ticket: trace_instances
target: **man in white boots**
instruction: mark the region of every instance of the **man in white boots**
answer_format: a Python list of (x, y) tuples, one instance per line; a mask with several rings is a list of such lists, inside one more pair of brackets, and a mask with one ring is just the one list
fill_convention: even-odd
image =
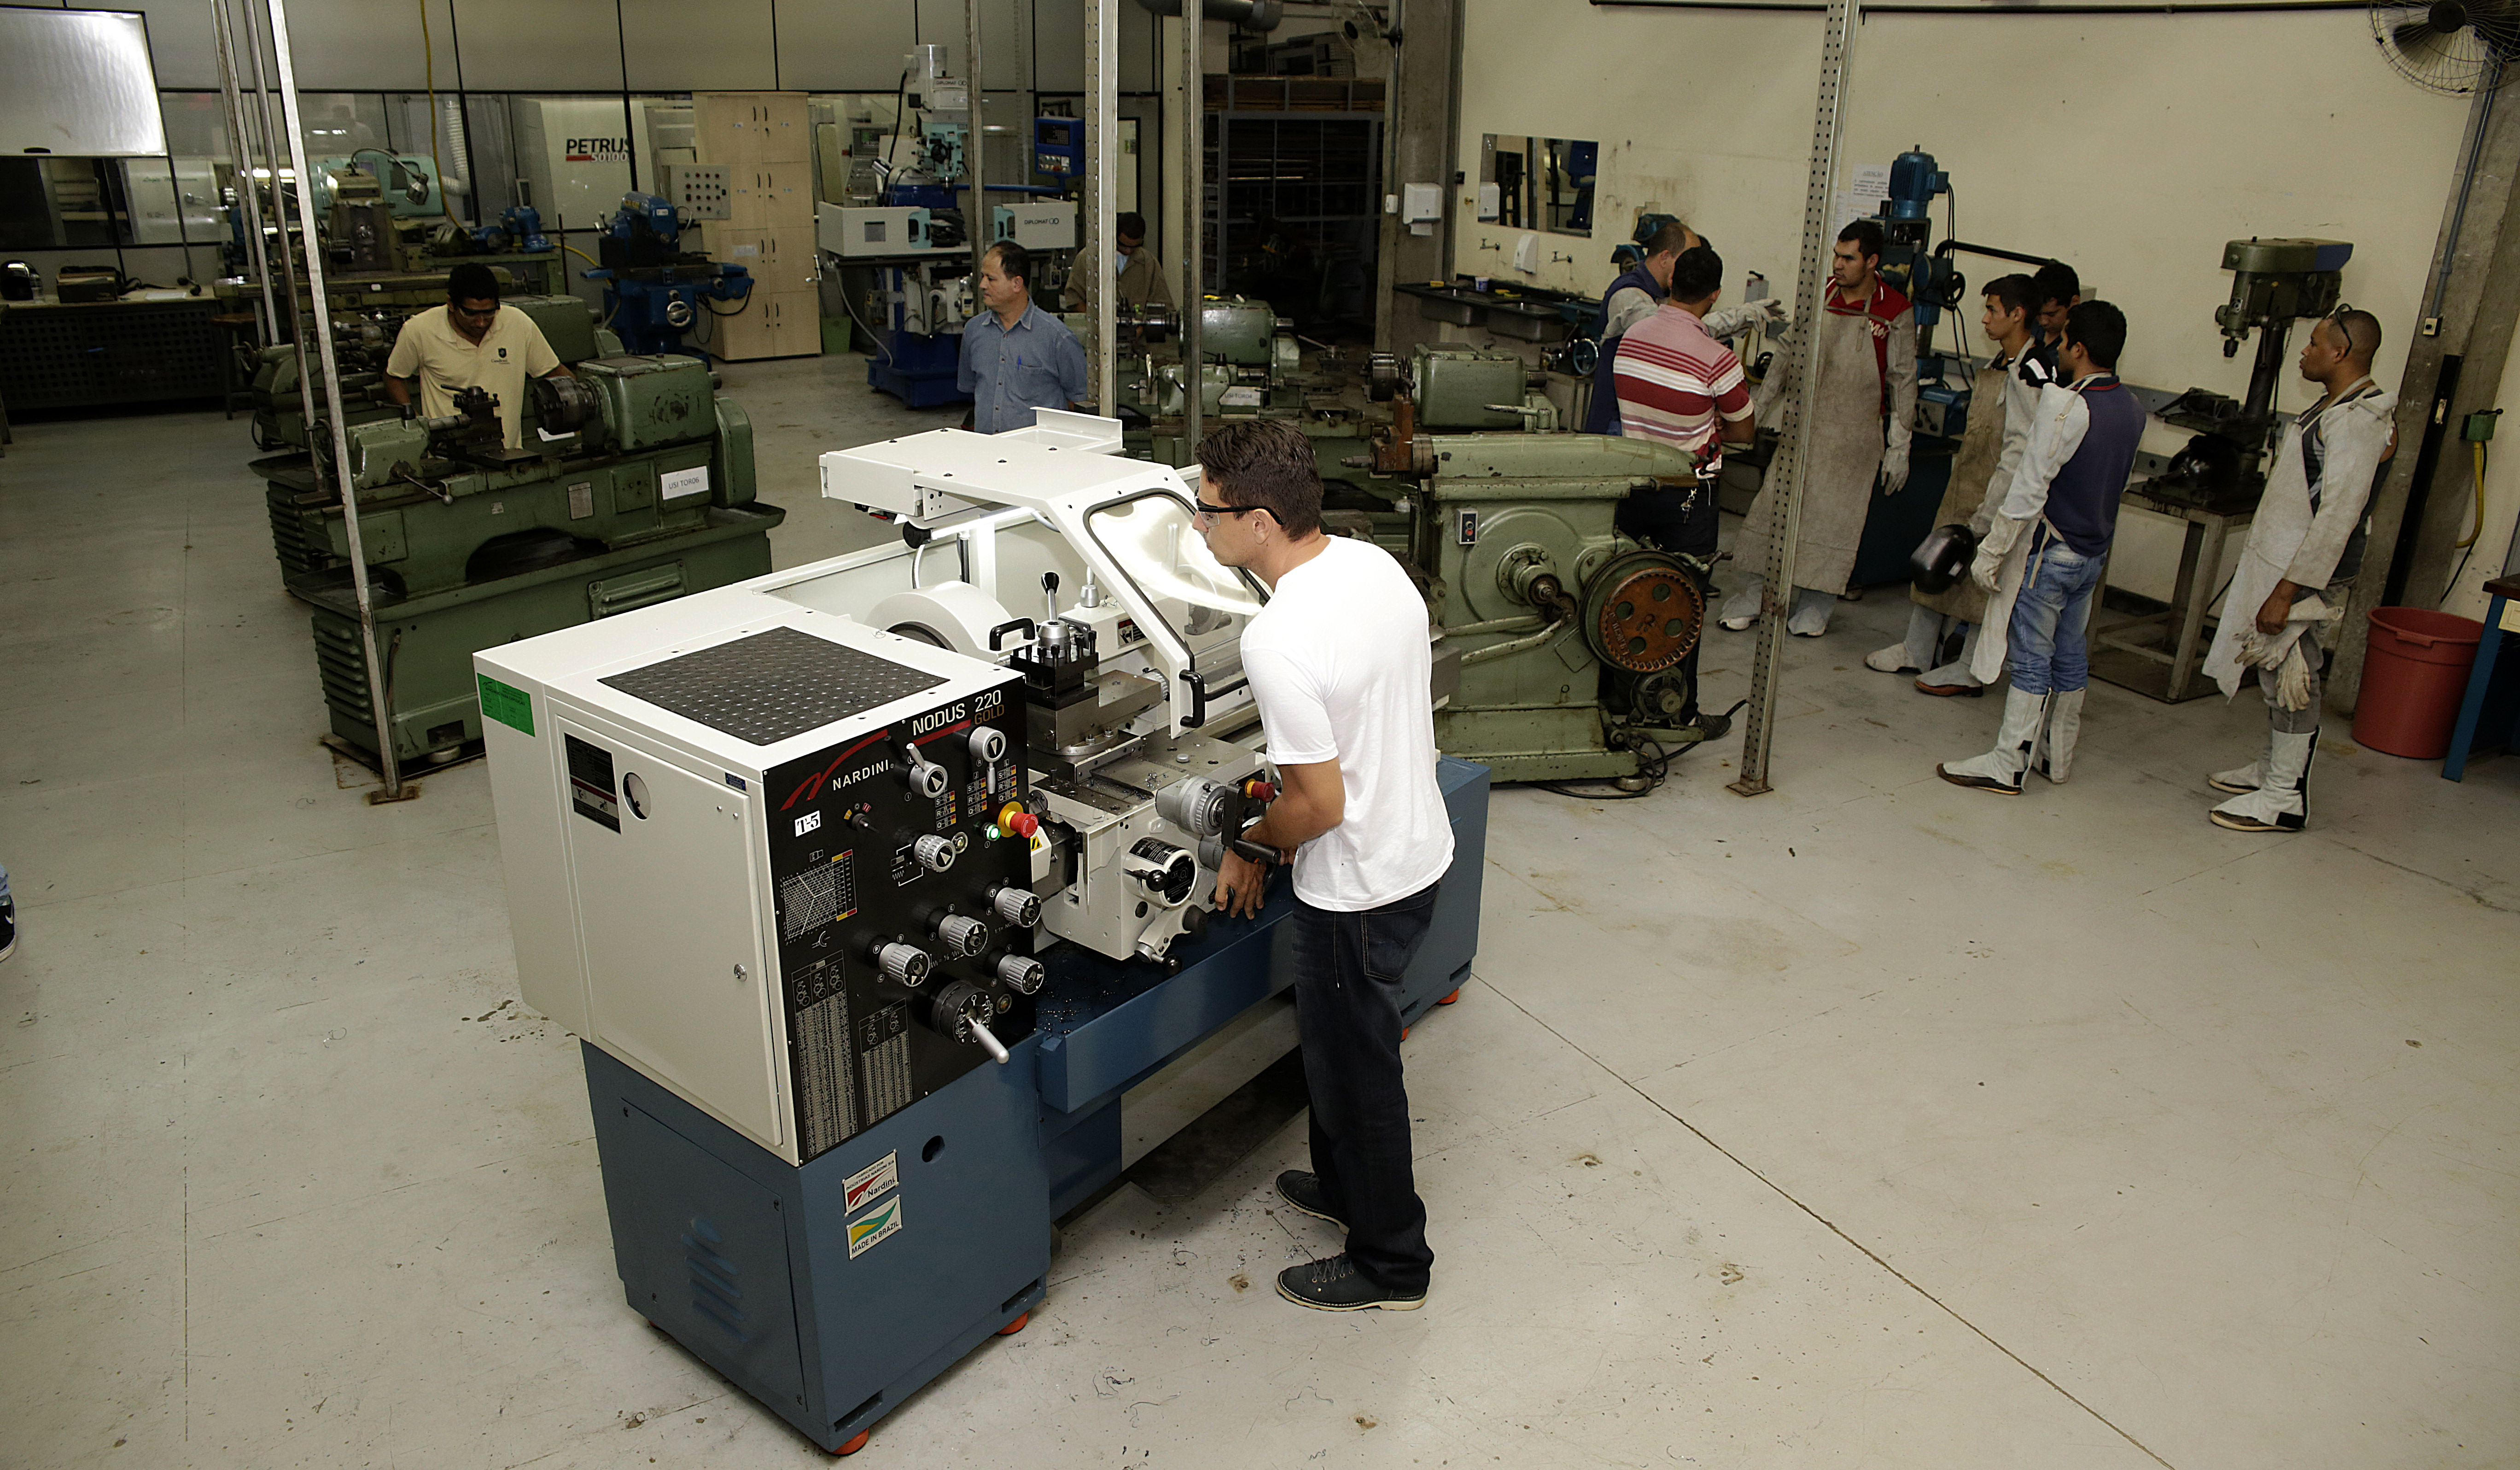
[(2056, 784), (2068, 780), (2089, 676), (2087, 626), (2102, 579), (2120, 503), (2146, 420), (2145, 411), (2115, 375), (2127, 333), (2123, 313), (2105, 301), (2083, 301), (2068, 312), (2058, 346), (2059, 375), (2067, 381), (2043, 388), (2032, 423), (2030, 443), (1979, 550), (1971, 574), (1989, 591), (1988, 626), (2005, 629), (2002, 641), (1982, 637), (1975, 655), (1979, 676), (1989, 682), (2007, 653), (2013, 670), (1996, 746), (1981, 757), (1938, 766), (1938, 775), (1955, 784), (2008, 795), (2020, 795), (2025, 775), (2035, 764)]
[[(1776, 598), (1791, 635), (1816, 638), (1824, 635), (1834, 605), (1849, 584), (1876, 484), (1887, 497), (1906, 484), (1916, 397), (1917, 327), (1910, 299), (1877, 274), (1885, 236), (1878, 221), (1859, 218), (1840, 231), (1833, 249), (1832, 278), (1818, 318), (1800, 328), (1796, 351), (1817, 353), (1819, 370), (1811, 400), (1803, 406), (1811, 421), (1808, 462), (1803, 466), (1799, 528), (1793, 551), (1794, 589)], [(1753, 502), (1733, 549), (1734, 563), (1749, 574), (1721, 609), (1720, 624), (1731, 631), (1748, 630), (1763, 614), (1769, 600), (1764, 573), (1772, 540), (1783, 527), (1772, 478)]]
[(2364, 512), (2377, 472), (2394, 452), (2396, 395), (2378, 386), (2368, 372), (2382, 335), (2379, 321), (2368, 312), (2344, 307), (2316, 324), (2299, 357), (2300, 376), (2324, 389), (2319, 401), (2286, 426), (2203, 669), (2231, 696), (2253, 667), (2269, 707), (2269, 743), (2264, 753), (2248, 766), (2208, 776), (2209, 785), (2231, 796), (2209, 813), (2214, 824), (2233, 830), (2261, 833), (2299, 830), (2307, 820), (2307, 780), (2318, 737), (2325, 637), (2342, 609), (2361, 561)]
[[(2016, 274), (1996, 279), (1983, 288), (1982, 328), (1996, 353), (1978, 374), (1970, 395), (1966, 426), (1956, 452), (1936, 525), (1966, 523), (1974, 536), (1986, 535), (2011, 475), (2025, 453), (2039, 390), (2047, 381), (2044, 369), (2022, 360), (2036, 334), (2036, 288), (2031, 276)], [(1912, 586), (1910, 623), (1903, 641), (1867, 655), (1866, 666), (1879, 672), (1914, 674), (1917, 690), (1932, 696), (1981, 696), (1985, 687), (1970, 668), (1985, 614), (1986, 593), (1970, 578), (1936, 594)], [(1950, 623), (1966, 627), (1959, 654), (1950, 664), (1936, 664)]]

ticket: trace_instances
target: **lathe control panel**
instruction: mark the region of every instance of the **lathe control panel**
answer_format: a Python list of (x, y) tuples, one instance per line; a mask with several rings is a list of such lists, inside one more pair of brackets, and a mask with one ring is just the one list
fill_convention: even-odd
[(800, 1157), (807, 1161), (990, 1059), (973, 1026), (1007, 1047), (1030, 1033), (1037, 974), (1030, 924), (1038, 917), (1026, 838), (1015, 829), (1014, 812), (1026, 798), (1021, 753), (1022, 712), (1012, 674), (1005, 683), (871, 731), (766, 772), (762, 796), (768, 823), (769, 875)]

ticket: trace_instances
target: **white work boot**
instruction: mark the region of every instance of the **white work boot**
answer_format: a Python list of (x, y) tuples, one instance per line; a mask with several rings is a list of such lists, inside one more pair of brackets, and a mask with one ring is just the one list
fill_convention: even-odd
[(1753, 575), (1745, 578), (1741, 586), (1725, 601), (1719, 617), (1720, 625), (1730, 631), (1745, 631), (1757, 622), (1763, 611), (1764, 578)]
[(1817, 638), (1825, 634), (1832, 609), (1839, 600), (1836, 595), (1812, 589), (1796, 587), (1786, 625), (1787, 633), (1800, 637)]
[(2048, 696), (2008, 689), (1996, 746), (1986, 754), (1966, 761), (1938, 765), (1936, 774), (1955, 784), (2003, 794), (2020, 795), (2023, 778), (2045, 722)]
[(1911, 603), (1909, 628), (1903, 641), (1867, 655), (1865, 665), (1875, 671), (1895, 674), (1919, 672), (1930, 664), (1941, 632), (1941, 616), (1930, 608)]
[(1980, 625), (1969, 623), (1958, 655), (1954, 661), (1928, 670), (1916, 679), (1915, 688), (1921, 692), (1937, 696), (1982, 696), (1985, 687), (1974, 673), (1973, 664), (1981, 630)]
[(2230, 770), (2210, 774), (2206, 779), (2210, 787), (2223, 792), (2237, 795), (2257, 791), (2265, 784), (2269, 758), (2273, 737), (2271, 730), (2269, 749), (2248, 765)]
[(2318, 731), (2302, 734), (2272, 733), (2262, 786), (2231, 798), (2215, 807), (2208, 815), (2215, 824), (2229, 829), (2247, 832), (2299, 831), (2307, 823), (2307, 775), (2315, 752)]
[(2049, 696), (2049, 708), (2033, 765), (2053, 783), (2062, 784), (2067, 781), (2079, 734), (2086, 690), (2057, 692)]

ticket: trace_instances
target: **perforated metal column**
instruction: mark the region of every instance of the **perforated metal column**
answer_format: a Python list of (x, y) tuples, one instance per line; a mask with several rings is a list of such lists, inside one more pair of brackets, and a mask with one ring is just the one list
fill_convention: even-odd
[(1796, 318), (1779, 370), (1789, 375), (1778, 401), (1779, 441), (1767, 480), (1777, 500), (1764, 577), (1766, 604), (1759, 626), (1739, 779), (1730, 784), (1736, 794), (1755, 795), (1770, 790), (1769, 768), (1787, 613), (1793, 601), (1791, 577), (1801, 511), (1803, 468), (1810, 449), (1810, 424), (1805, 409), (1815, 387), (1820, 359), (1812, 344), (1822, 313), (1826, 267), (1833, 245), (1830, 212), (1835, 163), (1841, 139), (1852, 41), (1862, 9), (1857, 0), (1831, 0), (1826, 19), (1806, 198), (1805, 238), (1797, 283)]

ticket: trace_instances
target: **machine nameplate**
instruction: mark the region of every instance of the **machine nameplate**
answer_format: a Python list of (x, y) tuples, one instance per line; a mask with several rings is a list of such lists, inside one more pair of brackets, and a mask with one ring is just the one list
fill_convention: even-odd
[(756, 745), (773, 744), (945, 683), (943, 678), (791, 628), (781, 627), (602, 679), (605, 685)]
[(880, 1198), (899, 1185), (897, 1150), (887, 1152), (873, 1163), (843, 1180), (844, 1211), (854, 1213), (868, 1203)]
[(616, 832), (620, 830), (618, 793), (612, 752), (572, 735), (563, 736), (570, 779), (570, 794), (575, 812)]

